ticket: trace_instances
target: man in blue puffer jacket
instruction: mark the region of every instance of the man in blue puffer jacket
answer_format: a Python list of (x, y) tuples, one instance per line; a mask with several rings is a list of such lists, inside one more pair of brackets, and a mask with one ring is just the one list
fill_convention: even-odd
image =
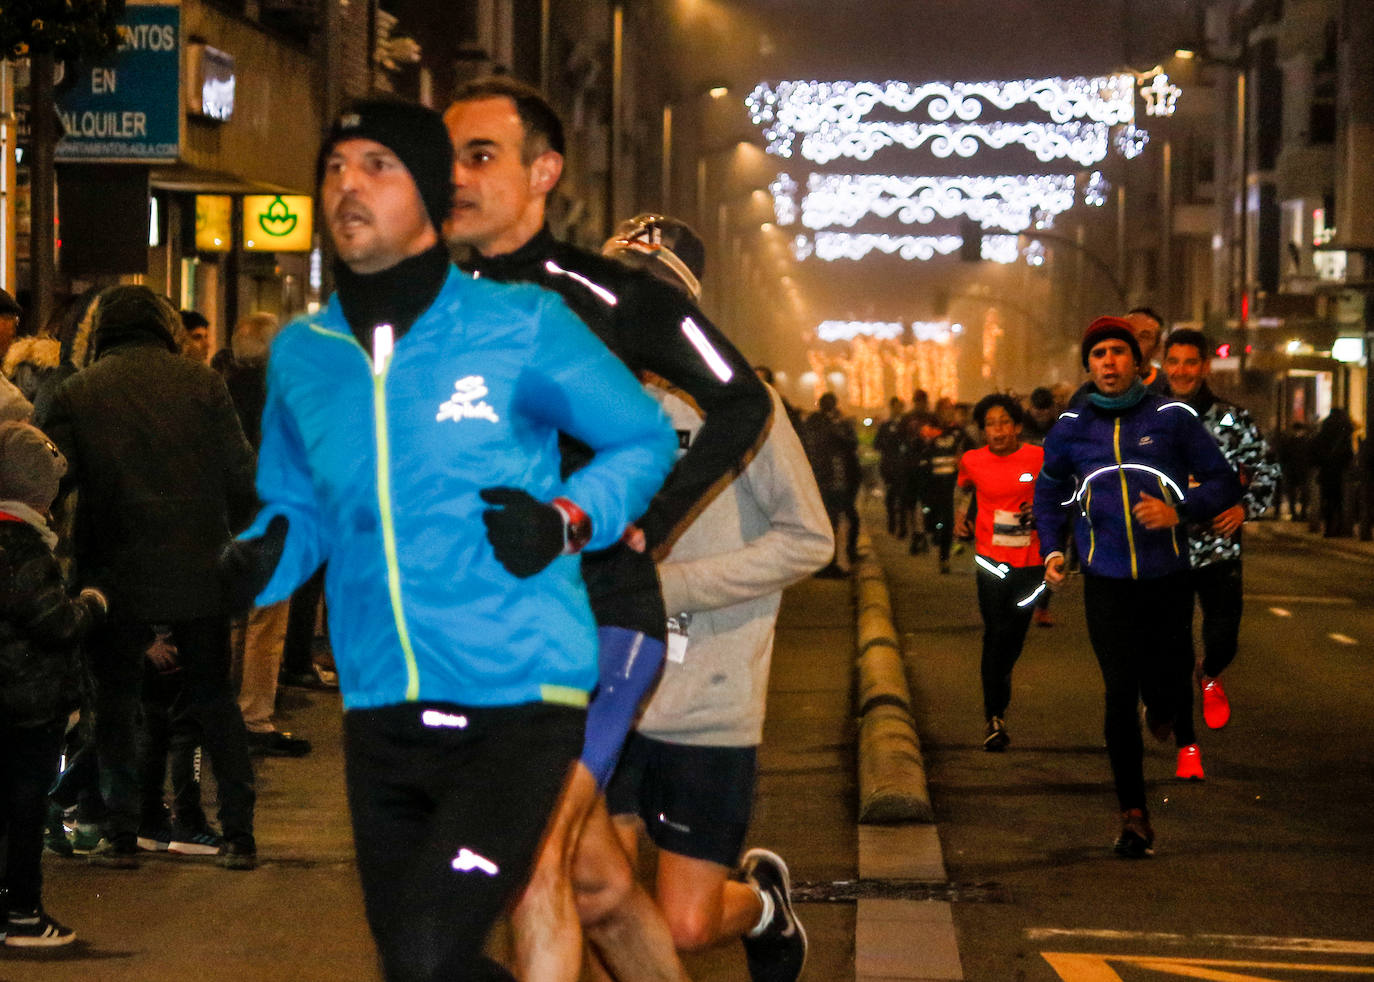
[[(566, 774), (581, 748), (588, 693), (597, 682), (597, 633), (580, 572), (579, 549), (611, 546), (647, 505), (673, 464), (678, 440), (662, 413), (632, 375), (552, 292), (473, 278), (453, 267), (437, 234), (451, 204), (452, 147), (439, 115), (418, 106), (373, 99), (342, 113), (321, 149), (321, 209), (336, 248), (336, 293), (326, 309), (286, 326), (271, 349), (257, 483), (263, 510), (222, 565), (259, 606), (285, 598), (325, 561), (330, 630), (346, 713), (344, 731), (348, 793), (366, 910), (388, 980), (511, 979), (481, 949), (491, 923), (522, 887)], [(565, 480), (560, 477), (559, 430), (593, 447), (595, 460)]]
[(1119, 856), (1138, 859), (1152, 854), (1153, 834), (1146, 807), (1142, 743), (1136, 705), (1145, 703), (1147, 724), (1158, 739), (1168, 738), (1177, 708), (1177, 695), (1192, 671), (1187, 640), (1191, 603), (1188, 544), (1183, 523), (1207, 521), (1241, 499), (1240, 483), (1191, 407), (1150, 394), (1137, 376), (1142, 353), (1129, 323), (1118, 317), (1099, 317), (1086, 330), (1080, 351), (1094, 386), (1081, 408), (1065, 413), (1046, 439), (1044, 464), (1035, 486), (1034, 513), (1049, 585), (1064, 582), (1064, 550), (1071, 519), (1084, 574), (1084, 602), (1089, 634), (1105, 683), (1105, 735), (1122, 817), (1122, 832), (1114, 847)]

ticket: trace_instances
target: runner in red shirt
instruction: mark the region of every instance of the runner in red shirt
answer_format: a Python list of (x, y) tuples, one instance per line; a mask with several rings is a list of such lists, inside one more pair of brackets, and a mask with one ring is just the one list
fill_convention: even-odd
[[(1021, 443), (1023, 411), (1019, 403), (1009, 395), (993, 394), (985, 397), (974, 407), (974, 420), (983, 430), (988, 445), (962, 454), (956, 483), (962, 493), (955, 527), (959, 534), (967, 537), (973, 520), (977, 590), (980, 613), (984, 622), (981, 670), (986, 725), (984, 750), (1001, 751), (1010, 743), (1004, 719), (1010, 699), (1012, 670), (1022, 651), (1034, 604), (1045, 587), (1038, 540), (1030, 518), (1034, 484), (1044, 459), (1042, 447)], [(970, 519), (970, 510), (976, 511), (976, 519)]]

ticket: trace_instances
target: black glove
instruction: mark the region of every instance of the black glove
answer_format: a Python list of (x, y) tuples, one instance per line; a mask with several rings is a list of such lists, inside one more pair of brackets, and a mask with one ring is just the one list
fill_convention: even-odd
[(496, 557), (508, 571), (516, 577), (527, 578), (541, 571), (564, 551), (566, 543), (565, 519), (560, 511), (552, 505), (541, 502), (521, 489), (509, 487), (495, 487), (481, 490), (479, 494), (483, 501), (495, 506), (483, 512), (483, 520)]
[(262, 535), (251, 539), (230, 541), (222, 550), (218, 559), (218, 571), (230, 612), (242, 612), (251, 608), (255, 600), (271, 579), (283, 552), (290, 524), (285, 516), (279, 515), (271, 519)]

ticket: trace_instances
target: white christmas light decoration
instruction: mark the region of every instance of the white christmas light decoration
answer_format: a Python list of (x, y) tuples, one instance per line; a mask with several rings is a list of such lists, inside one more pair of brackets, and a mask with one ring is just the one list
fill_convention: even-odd
[[(1107, 156), (1109, 127), (1100, 123), (993, 122), (989, 123), (899, 123), (881, 121), (847, 126), (827, 124), (803, 137), (801, 151), (803, 157), (823, 165), (840, 157), (867, 160), (880, 150), (897, 144), (913, 151), (927, 145), (936, 157), (973, 157), (983, 145), (996, 149), (1019, 144), (1045, 162), (1068, 158), (1086, 167), (1098, 163)], [(790, 145), (786, 153), (769, 148), (784, 156), (791, 156)]]
[(821, 323), (816, 330), (818, 339), (825, 342), (848, 341), (861, 336), (882, 339), (896, 339), (902, 336), (904, 329), (902, 322), (847, 321), (835, 320), (828, 320)]
[[(820, 229), (838, 225), (851, 228), (869, 214), (884, 218), (896, 217), (905, 224), (927, 224), (939, 218), (969, 217), (985, 228), (999, 228), (1020, 232), (1031, 225), (1034, 211), (1059, 214), (1073, 206), (1075, 197), (1073, 175), (956, 176), (952, 177), (812, 174), (807, 179), (807, 193), (801, 204), (801, 222), (809, 228)], [(771, 187), (775, 195), (775, 210), (779, 216), (795, 209), (796, 182), (781, 174)]]
[(1100, 171), (1093, 171), (1089, 177), (1084, 192), (1084, 203), (1092, 207), (1101, 207), (1105, 205), (1110, 191), (1110, 184)]
[(1182, 89), (1170, 82), (1167, 75), (1161, 72), (1155, 75), (1148, 86), (1142, 86), (1140, 91), (1146, 102), (1146, 114), (1150, 116), (1165, 117), (1175, 114), (1177, 100), (1182, 93)]
[(1038, 267), (1044, 265), (1046, 258), (1046, 253), (1045, 246), (1037, 240), (1033, 240), (1024, 248), (1023, 253), (1026, 263), (1033, 267)]
[[(962, 240), (958, 235), (924, 236), (819, 231), (812, 240), (800, 235), (793, 241), (793, 253), (799, 262), (813, 256), (825, 261), (849, 260), (858, 261), (875, 251), (899, 257), (909, 261), (928, 261), (939, 255), (949, 255), (958, 250)], [(1019, 236), (1005, 235), (982, 235), (981, 258), (986, 261), (1002, 264), (1015, 263), (1022, 255)]]
[(1119, 151), (1127, 159), (1133, 159), (1143, 153), (1145, 145), (1149, 142), (1149, 135), (1147, 131), (1137, 128), (1132, 124), (1120, 128), (1116, 136), (1116, 144)]
[(963, 240), (957, 235), (933, 236), (892, 236), (884, 234), (858, 234), (834, 232), (819, 232), (814, 239), (815, 256), (826, 261), (844, 259), (858, 261), (875, 250), (891, 255), (896, 254), (907, 260), (929, 260), (937, 254), (947, 255), (957, 250)]
[(774, 212), (778, 224), (782, 226), (789, 226), (795, 224), (798, 214), (796, 195), (799, 188), (797, 182), (784, 172), (777, 175), (776, 179), (768, 186), (774, 200)]
[(916, 321), (910, 325), (913, 338), (918, 341), (948, 341), (951, 333), (949, 321)]
[(792, 81), (758, 85), (745, 101), (755, 125), (765, 125), (769, 151), (788, 157), (796, 133), (811, 134), (828, 125), (850, 129), (876, 108), (883, 107), (904, 114), (914, 113), (924, 103), (928, 119), (941, 123), (953, 119), (968, 123), (981, 117), (985, 104), (1004, 111), (1029, 103), (1046, 112), (1054, 123), (1085, 120), (1110, 126), (1130, 122), (1134, 117), (1134, 75), (1124, 73), (1110, 76), (982, 82), (952, 82), (900, 83)]
[(981, 256), (986, 261), (1003, 264), (1008, 264), (1016, 262), (1020, 254), (1018, 237), (1014, 235), (983, 235), (981, 242)]

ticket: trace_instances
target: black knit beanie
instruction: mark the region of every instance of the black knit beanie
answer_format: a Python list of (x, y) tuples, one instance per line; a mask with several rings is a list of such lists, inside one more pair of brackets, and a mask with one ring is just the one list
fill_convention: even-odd
[(448, 132), (439, 113), (422, 105), (386, 98), (356, 100), (342, 111), (326, 135), (317, 158), (316, 187), (323, 179), (325, 162), (335, 144), (350, 139), (364, 139), (374, 141), (388, 148), (401, 160), (414, 180), (426, 211), (436, 232), (440, 232), (452, 206), (452, 176), (454, 155)]

